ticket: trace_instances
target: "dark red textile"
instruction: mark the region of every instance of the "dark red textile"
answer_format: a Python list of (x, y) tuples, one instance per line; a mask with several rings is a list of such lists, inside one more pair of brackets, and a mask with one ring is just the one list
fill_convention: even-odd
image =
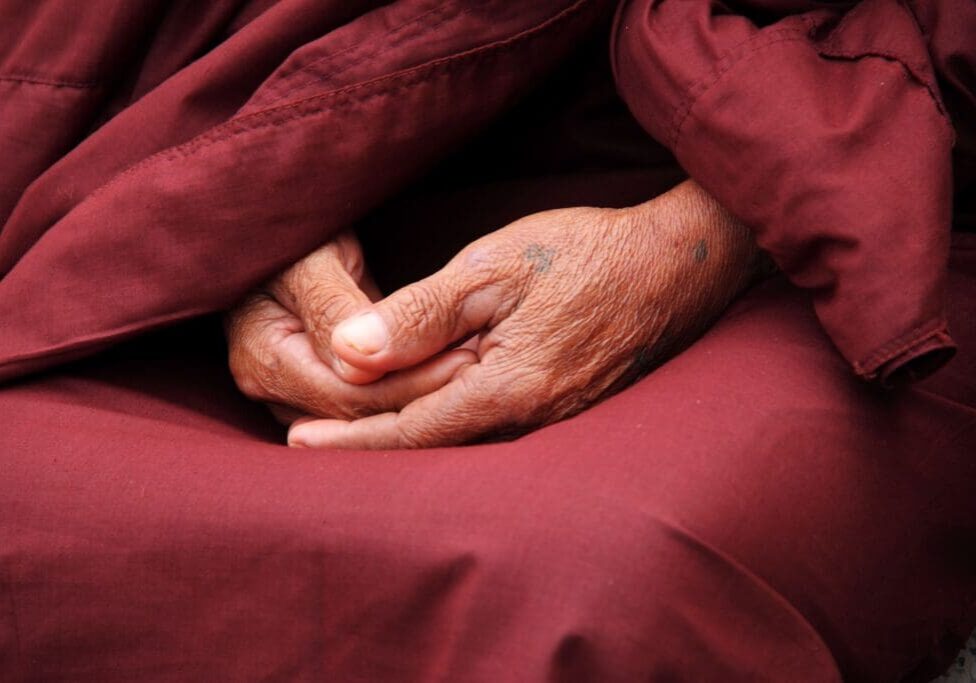
[[(812, 290), (818, 314), (835, 344), (862, 377), (888, 379), (898, 371), (911, 375), (937, 368), (951, 356), (953, 346), (945, 325), (944, 267), (951, 221), (953, 125), (940, 93), (940, 81), (960, 107), (953, 112), (969, 143), (974, 120), (976, 7), (970, 0), (869, 0), (853, 3), (687, 0), (632, 0), (619, 12), (614, 52), (619, 88), (646, 129), (670, 148), (693, 177), (756, 231), (760, 242), (796, 284)], [(963, 150), (971, 161), (974, 148)]]
[[(708, 109), (734, 141), (701, 126), (719, 161), (743, 130), (738, 158), (766, 183), (756, 194), (722, 198), (739, 211), (768, 211), (773, 220), (755, 227), (809, 267), (838, 271), (837, 302), (880, 270), (840, 268), (825, 237), (850, 238), (859, 259), (890, 258), (888, 269), (907, 268), (880, 297), (898, 325), (898, 297), (917, 297), (919, 311), (948, 292), (948, 316), (959, 354), (941, 373), (893, 393), (856, 379), (821, 328), (805, 293), (778, 277), (747, 293), (700, 342), (640, 383), (580, 416), (509, 443), (407, 453), (305, 452), (285, 449), (281, 427), (234, 391), (217, 320), (185, 322), (70, 365), (63, 362), (156, 327), (215, 311), (340, 228), (356, 223), (378, 276), (391, 284), (415, 277), (479, 233), (537, 209), (559, 205), (636, 203), (677, 183), (682, 171), (621, 109), (593, 53), (570, 54), (584, 36), (605, 56), (611, 2), (311, 2), (51, 2), (0, 0), (0, 361), (0, 558), (0, 680), (621, 681), (643, 680), (923, 681), (937, 673), (976, 618), (976, 235), (953, 234), (949, 275), (933, 262), (949, 241), (947, 226), (927, 223), (879, 242), (875, 228), (832, 220), (810, 247), (811, 223), (783, 224), (778, 202), (795, 190), (797, 210), (826, 194), (829, 207), (927, 212), (943, 199), (947, 169), (917, 180), (914, 208), (890, 194), (848, 193), (860, 166), (824, 190), (783, 152), (782, 178), (772, 182), (766, 165), (782, 140), (775, 126), (763, 143), (731, 91)], [(914, 6), (945, 107), (956, 127), (956, 184), (972, 183), (972, 48), (940, 5)], [(842, 351), (873, 341), (874, 300), (863, 300), (841, 332), (820, 295), (818, 314)], [(905, 172), (882, 153), (890, 147), (941, 144), (940, 133), (912, 127), (911, 140), (864, 136), (866, 158)], [(621, 86), (645, 127), (657, 100), (635, 106), (634, 83), (656, 84), (657, 71), (623, 73), (617, 41)], [(712, 177), (681, 155), (696, 145), (684, 132), (677, 155), (721, 197), (749, 179)], [(744, 3), (758, 26), (776, 26), (783, 3)], [(785, 55), (763, 67), (786, 80), (805, 58)], [(470, 144), (464, 144), (526, 94), (544, 88)], [(907, 106), (922, 101), (915, 79), (897, 83)], [(974, 216), (964, 193), (956, 193), (956, 220)], [(702, 42), (683, 42), (689, 69)]]
[[(639, 384), (585, 414), (510, 443), (423, 452), (313, 453), (283, 448), (279, 427), (237, 395), (225, 371), (217, 326), (184, 330), (121, 349), (82, 366), (11, 386), (0, 393), (0, 450), (4, 455), (0, 508), (0, 668), (13, 680), (659, 681), (833, 681), (895, 681), (912, 671), (945, 641), (943, 655), (951, 657), (976, 613), (976, 479), (974, 402), (976, 342), (971, 325), (958, 339), (965, 380), (895, 393), (874, 390), (846, 372), (801, 295), (780, 282), (770, 282), (740, 301), (701, 342)], [(976, 316), (976, 240), (960, 241), (951, 290), (961, 315)]]
[[(4, 1), (0, 43), (16, 46), (0, 64), (0, 146), (12, 161), (0, 165), (0, 185), (7, 197), (24, 191), (0, 232), (0, 380), (79, 355), (141, 330), (227, 307), (247, 290), (318, 246), (332, 233), (359, 218), (482, 127), (541, 78), (606, 11), (611, 3), (599, 0), (554, 0), (515, 5), (501, 0), (462, 1), (402, 0), (366, 13), (377, 1), (282, 0), (258, 14), (264, 3), (176, 3), (163, 10), (122, 0), (87, 3)], [(159, 23), (161, 46), (139, 36)], [(178, 36), (188, 41), (177, 54), (167, 44)], [(121, 111), (84, 138), (102, 119), (121, 107)]]

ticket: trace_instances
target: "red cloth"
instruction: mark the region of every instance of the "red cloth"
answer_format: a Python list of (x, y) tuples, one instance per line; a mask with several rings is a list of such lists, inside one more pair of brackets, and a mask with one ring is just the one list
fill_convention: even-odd
[[(800, 294), (775, 280), (750, 293), (699, 343), (644, 381), (586, 413), (510, 443), (423, 452), (313, 453), (283, 448), (280, 427), (237, 395), (227, 375), (217, 327), (182, 330), (103, 355), (94, 362), (0, 390), (0, 568), (0, 669), (12, 680), (564, 681), (711, 680), (892, 681), (913, 672), (939, 673), (922, 663), (937, 650), (948, 663), (976, 616), (976, 461), (973, 457), (976, 393), (976, 337), (969, 326), (954, 364), (969, 373), (954, 383), (893, 393), (877, 391), (848, 375)], [(961, 315), (976, 316), (976, 239), (958, 245), (953, 291)]]
[[(911, 388), (891, 393), (856, 379), (824, 335), (804, 293), (776, 278), (746, 294), (700, 342), (642, 382), (584, 414), (509, 443), (409, 453), (310, 453), (285, 449), (281, 429), (233, 389), (216, 321), (186, 322), (71, 365), (63, 362), (149, 329), (219, 309), (338, 229), (356, 221), (378, 275), (392, 283), (415, 277), (471, 237), (547, 205), (636, 203), (675, 184), (681, 172), (612, 99), (611, 82), (588, 51), (566, 61), (578, 40), (592, 34), (605, 55), (608, 2), (150, 2), (0, 2), (0, 216), (0, 378), (0, 581), (0, 672), (12, 680), (756, 680), (920, 680), (935, 674), (976, 618), (976, 239), (956, 234), (949, 273), (926, 260), (948, 241), (947, 225), (922, 224), (890, 266), (909, 268), (887, 296), (935, 300), (943, 287), (959, 354), (945, 370)], [(957, 124), (956, 183), (971, 183), (972, 48), (936, 3), (917, 8), (944, 105)], [(773, 221), (754, 224), (760, 236), (776, 235), (803, 252), (807, 231)], [(867, 300), (842, 333), (867, 344), (876, 333)], [(917, 181), (918, 212), (942, 196), (945, 171)], [(739, 154), (761, 176), (775, 146), (757, 144)], [(462, 146), (525, 94), (540, 91), (470, 146)], [(856, 243), (887, 255), (896, 241), (874, 243), (870, 225)], [(642, 124), (649, 124), (622, 72), (621, 86)], [(719, 196), (745, 180), (735, 174), (710, 186)], [(820, 296), (818, 313), (839, 346), (838, 333)], [(866, 271), (836, 269), (856, 290)], [(775, 218), (778, 194), (754, 195)], [(901, 199), (862, 193), (865, 207)], [(813, 270), (824, 267), (825, 249), (807, 255)], [(959, 193), (955, 217), (965, 221), (970, 206)], [(852, 225), (839, 222), (824, 236), (847, 235)], [(745, 116), (729, 132), (756, 133)], [(421, 173), (457, 151), (422, 184)], [(905, 101), (917, 102), (918, 86), (910, 79)], [(727, 143), (701, 125), (719, 153)], [(686, 43), (689, 69), (699, 42)]]
[(137, 332), (229, 306), (247, 290), (317, 247), (332, 233), (358, 219), (473, 134), (540, 79), (610, 7), (605, 0), (552, 0), (516, 6), (501, 0), (479, 2), (408, 0), (393, 3), (305, 0), (137, 5), (124, 0), (100, 0), (68, 7), (64, 2), (3, 2), (0, 44), (13, 46), (0, 64), (0, 146), (9, 160), (0, 166), (0, 183), (7, 203), (24, 191), (0, 232), (0, 379), (63, 361)]
[(957, 120), (970, 128), (974, 116), (976, 5), (966, 0), (868, 0), (858, 3), (691, 0), (636, 0), (624, 4), (619, 14), (614, 53), (620, 90), (646, 129), (669, 147), (692, 176), (757, 232), (759, 241), (795, 283), (812, 291), (819, 316), (832, 339), (860, 376), (890, 380), (897, 371), (910, 376), (933, 370), (950, 358), (954, 347), (945, 323), (944, 267), (951, 221), (953, 127), (936, 76), (960, 102)]

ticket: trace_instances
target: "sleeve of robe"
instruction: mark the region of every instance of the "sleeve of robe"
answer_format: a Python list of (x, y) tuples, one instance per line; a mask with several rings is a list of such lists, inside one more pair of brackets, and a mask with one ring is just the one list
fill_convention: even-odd
[(821, 325), (858, 375), (887, 384), (927, 375), (951, 357), (955, 348), (946, 325), (945, 279), (951, 219), (953, 130), (940, 96), (925, 37), (910, 8), (895, 0), (868, 0), (858, 3), (758, 0), (725, 3), (712, 0), (632, 0), (619, 7), (612, 52), (619, 90), (644, 128), (672, 150), (687, 172), (754, 230), (758, 241), (794, 283), (810, 291)]
[(225, 0), (203, 3), (115, 0), (21, 2), (0, 0), (0, 382), (80, 357), (141, 332), (228, 307), (249, 290), (351, 225), (463, 144), (526, 94), (585, 37), (612, 17), (613, 0), (547, 0), (525, 4), (496, 0), (341, 0)]

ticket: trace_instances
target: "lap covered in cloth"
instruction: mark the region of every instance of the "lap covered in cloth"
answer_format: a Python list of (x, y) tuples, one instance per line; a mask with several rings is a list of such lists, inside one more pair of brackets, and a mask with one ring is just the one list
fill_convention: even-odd
[[(840, 330), (839, 308), (776, 277), (752, 289), (694, 346), (630, 388), (576, 417), (510, 442), (414, 452), (310, 452), (285, 449), (281, 430), (262, 409), (239, 396), (229, 378), (219, 324), (209, 317), (343, 228), (360, 224), (385, 272), (422, 267), (430, 251), (410, 226), (440, 227), (440, 246), (545, 206), (573, 203), (627, 204), (664, 190), (681, 172), (615, 104), (598, 60), (575, 46), (592, 38), (604, 53), (612, 2), (316, 3), (292, 0), (275, 3), (10, 3), (0, 84), (0, 139), (7, 157), (0, 187), (0, 374), (0, 669), (14, 680), (755, 680), (923, 680), (943, 667), (976, 621), (976, 244), (971, 234), (955, 233), (942, 283), (957, 357), (931, 378), (894, 392), (856, 378), (848, 364), (862, 347)], [(678, 159), (721, 196), (698, 151), (681, 148)], [(786, 258), (786, 274), (805, 285), (801, 266)], [(444, 172), (411, 184), (455, 152)], [(65, 38), (52, 54), (50, 31)]]

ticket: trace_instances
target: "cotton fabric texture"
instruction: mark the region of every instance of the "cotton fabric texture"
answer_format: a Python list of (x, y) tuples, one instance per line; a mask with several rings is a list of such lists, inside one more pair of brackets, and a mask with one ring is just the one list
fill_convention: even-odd
[[(944, 671), (976, 622), (976, 173), (976, 6), (963, 0), (863, 3), (549, 0), (522, 4), (494, 0), (220, 0), (216, 2), (0, 0), (0, 590), (0, 670), (11, 680), (629, 681), (633, 680), (924, 681)], [(510, 442), (411, 452), (311, 452), (286, 449), (281, 426), (234, 390), (218, 313), (344, 228), (358, 229), (375, 272), (387, 289), (430, 272), (470, 239), (538, 209), (583, 204), (627, 206), (661, 193), (689, 174), (753, 229), (783, 272), (747, 291), (700, 341), (636, 385), (574, 418)]]

